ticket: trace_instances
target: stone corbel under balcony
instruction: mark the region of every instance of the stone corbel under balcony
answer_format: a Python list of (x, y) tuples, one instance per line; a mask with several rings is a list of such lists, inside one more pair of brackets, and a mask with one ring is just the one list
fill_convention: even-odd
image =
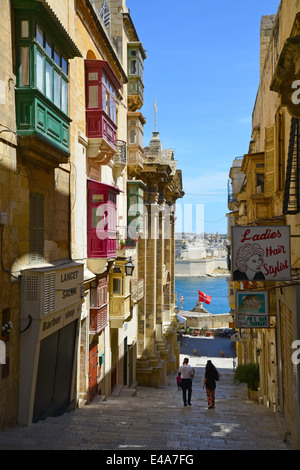
[(111, 270), (114, 264), (115, 260), (114, 258), (88, 258), (87, 261), (87, 268), (94, 274), (102, 274)]
[(112, 146), (103, 138), (89, 138), (88, 141), (87, 153), (87, 157), (102, 165), (107, 165), (116, 154), (116, 147)]
[(49, 169), (57, 168), (61, 164), (69, 162), (69, 153), (66, 153), (55, 147), (50, 144), (43, 139), (36, 136), (22, 136), (19, 140), (19, 147), (20, 153), (23, 159), (33, 164), (44, 168)]
[(117, 149), (111, 161), (111, 165), (115, 179), (121, 176), (123, 172), (126, 167), (127, 161), (127, 153), (126, 142), (121, 140), (117, 140)]
[(271, 91), (278, 92), (282, 106), (286, 106), (289, 112), (293, 117), (300, 118), (300, 104), (296, 104), (299, 99), (299, 83), (295, 83), (300, 80), (300, 35), (291, 37), (286, 40), (281, 53), (274, 73), (270, 87)]

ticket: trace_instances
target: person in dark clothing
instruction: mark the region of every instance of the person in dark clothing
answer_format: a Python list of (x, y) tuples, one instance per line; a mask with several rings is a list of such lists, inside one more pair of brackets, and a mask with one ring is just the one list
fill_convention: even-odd
[(210, 360), (208, 360), (206, 365), (204, 382), (203, 383), (203, 390), (205, 386), (206, 387), (206, 391), (208, 402), (208, 407), (209, 409), (214, 408), (215, 400), (215, 395), (216, 383), (219, 379), (220, 375), (215, 367)]

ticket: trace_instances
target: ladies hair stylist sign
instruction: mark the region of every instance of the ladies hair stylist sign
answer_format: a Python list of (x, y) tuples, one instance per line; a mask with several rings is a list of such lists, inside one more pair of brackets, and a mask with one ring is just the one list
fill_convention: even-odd
[(267, 281), (290, 280), (291, 276), (290, 255), (290, 226), (244, 226), (232, 227), (232, 256), (231, 260), (232, 270), (232, 280), (237, 281)]

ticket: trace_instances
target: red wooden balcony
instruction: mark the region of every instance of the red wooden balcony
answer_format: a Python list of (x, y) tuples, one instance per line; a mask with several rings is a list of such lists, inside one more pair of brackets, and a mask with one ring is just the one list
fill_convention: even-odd
[(117, 195), (121, 191), (116, 187), (92, 180), (88, 180), (88, 241), (87, 250), (88, 258), (113, 258), (117, 256), (117, 205), (116, 201)]
[(106, 305), (99, 307), (90, 307), (90, 328), (89, 326), (90, 333), (98, 334), (106, 327), (108, 323), (107, 304)]
[(86, 82), (86, 131), (89, 141), (87, 153), (89, 158), (95, 158), (102, 164), (107, 164), (111, 158), (115, 155), (117, 148), (117, 141), (116, 137), (117, 131), (117, 123), (116, 116), (117, 100), (116, 96), (117, 90), (121, 88), (121, 85), (107, 61), (99, 60), (85, 60)]

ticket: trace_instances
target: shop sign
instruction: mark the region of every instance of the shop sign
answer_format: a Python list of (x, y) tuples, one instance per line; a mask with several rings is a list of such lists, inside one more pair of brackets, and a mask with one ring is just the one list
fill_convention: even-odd
[(290, 251), (290, 226), (244, 226), (232, 227), (232, 281), (267, 281), (290, 280), (291, 276)]
[(62, 328), (73, 321), (80, 317), (81, 313), (81, 303), (77, 303), (70, 306), (58, 312), (48, 316), (43, 319), (40, 324), (40, 333), (39, 338), (40, 340), (49, 335)]
[(80, 301), (82, 297), (82, 291), (81, 287), (83, 283), (83, 266), (79, 265), (71, 268), (61, 269), (57, 270), (55, 274), (55, 289), (56, 293), (55, 298), (55, 310), (57, 311), (68, 306)]
[(236, 328), (269, 328), (269, 316), (268, 295), (268, 291), (236, 291)]

